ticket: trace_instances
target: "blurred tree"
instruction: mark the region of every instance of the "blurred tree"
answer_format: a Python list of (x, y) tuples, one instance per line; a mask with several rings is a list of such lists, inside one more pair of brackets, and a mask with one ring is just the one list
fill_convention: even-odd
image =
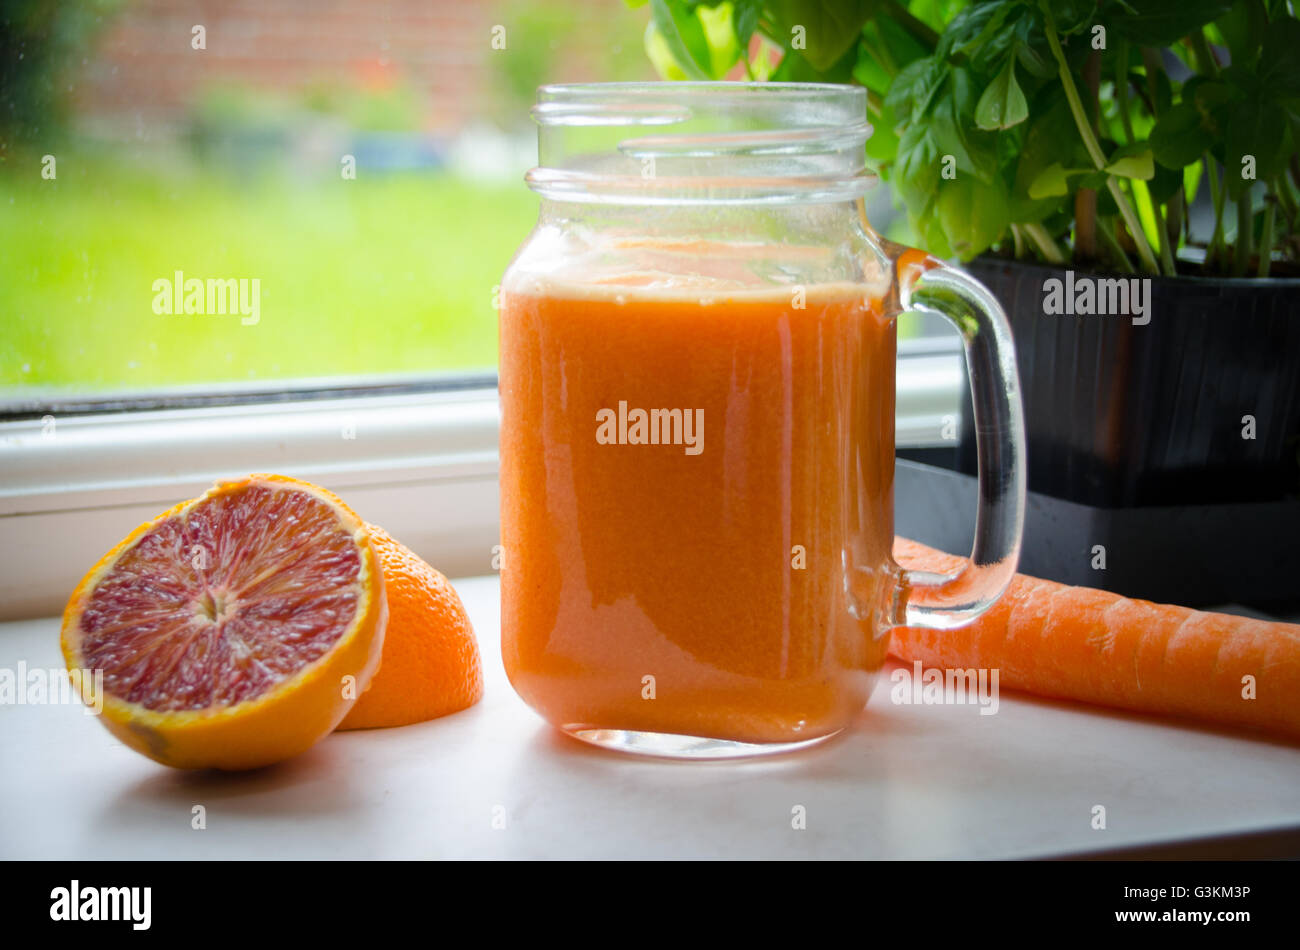
[(30, 141), (57, 129), (65, 119), (68, 100), (67, 88), (61, 88), (67, 67), (87, 48), (95, 36), (123, 5), (123, 0), (0, 0), (0, 131), (6, 143)]
[(490, 115), (502, 129), (527, 124), (528, 109), (535, 103), (537, 87), (549, 83), (598, 80), (603, 82), (641, 80), (653, 77), (641, 52), (643, 31), (615, 4), (596, 2), (562, 4), (543, 0), (511, 0), (492, 12), (507, 29), (507, 48), (489, 61), (494, 68), (494, 87)]

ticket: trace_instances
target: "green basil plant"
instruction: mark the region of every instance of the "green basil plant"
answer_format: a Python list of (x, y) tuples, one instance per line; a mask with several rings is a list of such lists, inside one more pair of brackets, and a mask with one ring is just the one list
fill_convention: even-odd
[[(852, 82), (867, 87), (869, 117), (876, 129), (867, 146), (868, 162), (890, 185), (906, 210), (916, 240), (939, 256), (969, 259), (983, 252), (1133, 273), (1261, 276), (1296, 272), (1300, 125), (1300, 20), (1287, 0), (988, 0), (979, 3), (954, 0), (649, 0), (646, 52), (664, 78)], [(1201, 186), (1209, 189), (1203, 233), (1191, 227), (1189, 209)]]

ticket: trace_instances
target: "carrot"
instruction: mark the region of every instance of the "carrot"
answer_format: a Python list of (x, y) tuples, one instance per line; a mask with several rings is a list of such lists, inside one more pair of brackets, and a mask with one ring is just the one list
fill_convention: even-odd
[[(1043, 696), (1258, 729), (1300, 740), (1300, 625), (1264, 621), (1126, 598), (1118, 594), (1042, 580), (1018, 573), (1001, 599), (970, 626), (945, 632), (906, 627), (893, 630), (890, 653), (903, 660), (935, 667), (998, 669), (1000, 685)], [(894, 555), (901, 567), (951, 575), (963, 565), (960, 559), (906, 539), (896, 537)]]

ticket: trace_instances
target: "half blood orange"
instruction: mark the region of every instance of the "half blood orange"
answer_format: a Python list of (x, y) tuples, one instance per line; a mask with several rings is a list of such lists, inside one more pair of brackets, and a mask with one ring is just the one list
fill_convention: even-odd
[(75, 590), (63, 615), (62, 646), (68, 669), (103, 670), (103, 720), (108, 729), (129, 746), (162, 763), (183, 768), (249, 769), (298, 755), (335, 728), (367, 686), (379, 664), (387, 613), (382, 576), (366, 524), (331, 492), (305, 482), (277, 475), (254, 475), (219, 483), (199, 498), (182, 503), (136, 529), (99, 561)]

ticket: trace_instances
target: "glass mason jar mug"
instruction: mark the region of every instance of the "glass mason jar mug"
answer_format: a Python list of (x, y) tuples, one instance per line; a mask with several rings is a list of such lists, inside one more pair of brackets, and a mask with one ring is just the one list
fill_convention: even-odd
[[(989, 292), (962, 272), (877, 237), (866, 220), (862, 196), (874, 179), (864, 172), (865, 90), (856, 87), (781, 83), (647, 83), (549, 86), (538, 95), (539, 165), (526, 179), (542, 199), (540, 220), (503, 277), (500, 313), (502, 646), (507, 673), (518, 694), (548, 721), (580, 739), (623, 751), (689, 757), (748, 755), (805, 746), (839, 732), (863, 709), (885, 657), (891, 628), (901, 624), (946, 629), (971, 621), (1001, 595), (1018, 562), (1025, 489), (1020, 396), (1006, 318)], [(964, 336), (979, 446), (980, 512), (972, 557), (958, 576), (905, 572), (892, 560), (896, 317), (905, 310), (941, 312)]]

